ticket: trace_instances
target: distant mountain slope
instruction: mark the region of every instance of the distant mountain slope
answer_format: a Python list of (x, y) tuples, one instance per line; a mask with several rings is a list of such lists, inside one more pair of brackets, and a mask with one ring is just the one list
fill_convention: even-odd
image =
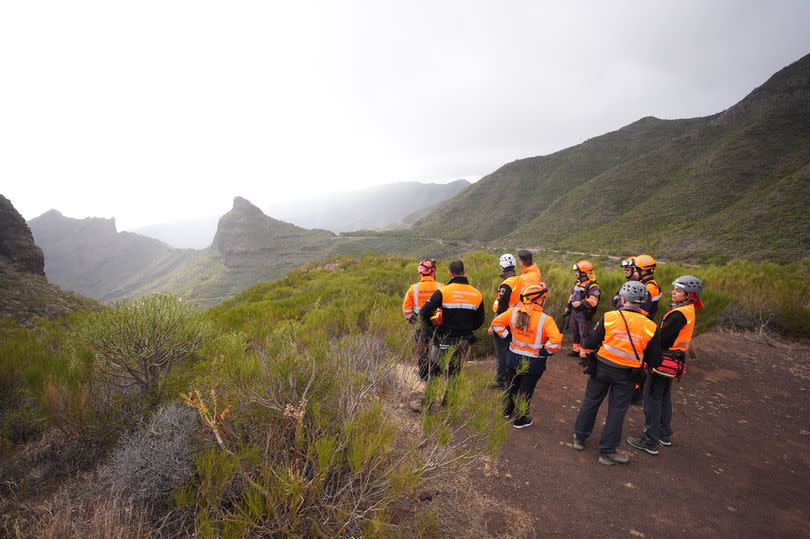
[(79, 309), (93, 308), (96, 304), (90, 300), (65, 291), (47, 281), (43, 269), (43, 252), (35, 243), (28, 225), (9, 200), (0, 194), (0, 319), (9, 318), (21, 325), (32, 325), (39, 319), (55, 318)]
[(810, 198), (810, 54), (776, 74), (739, 103), (719, 115), (686, 120), (643, 119), (628, 126), (551, 155), (520, 160), (501, 167), (415, 224), (415, 233), (432, 237), (487, 241), (504, 239), (532, 246), (540, 245), (575, 250), (622, 253), (648, 250), (670, 258), (717, 258), (740, 257), (785, 259), (810, 255), (810, 219), (805, 208)]
[(176, 250), (157, 240), (131, 233), (117, 231), (114, 219), (91, 218), (81, 219), (67, 218), (54, 209), (28, 222), (35, 240), (45, 253), (45, 271), (50, 280), (65, 288), (102, 301), (106, 301), (126, 295), (127, 291), (152, 280), (169, 271), (191, 255), (191, 251)]
[[(400, 182), (327, 195), (317, 196), (291, 202), (278, 202), (261, 205), (269, 213), (284, 221), (307, 229), (325, 229), (336, 233), (359, 230), (370, 230), (407, 227), (418, 217), (408, 217), (417, 212), (422, 212), (451, 197), (471, 184), (465, 179), (445, 184), (414, 182)], [(132, 232), (160, 240), (176, 248), (204, 249), (210, 246), (217, 229), (218, 217), (210, 216), (149, 225), (131, 230)]]

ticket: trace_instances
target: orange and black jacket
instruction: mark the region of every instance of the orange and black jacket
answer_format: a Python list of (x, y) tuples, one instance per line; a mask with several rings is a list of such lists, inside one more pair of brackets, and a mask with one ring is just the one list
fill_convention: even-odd
[(516, 275), (512, 275), (504, 280), (499, 286), (498, 295), (494, 304), (494, 312), (498, 315), (504, 312), (510, 307), (514, 307), (520, 300), (520, 296), (523, 286), (522, 278)]
[[(662, 348), (658, 330), (657, 329), (642, 350), (637, 350), (645, 363), (653, 367), (659, 366), (662, 361)], [(602, 347), (606, 337), (605, 322), (605, 315), (608, 315), (616, 311), (608, 311), (599, 321), (594, 327), (590, 334), (586, 337), (582, 345), (582, 349), (585, 354), (598, 350)], [(628, 312), (634, 312), (631, 310), (626, 310), (622, 309), (626, 316)], [(622, 329), (620, 325), (620, 330), (626, 334), (626, 330)], [(631, 366), (629, 364), (620, 366)]]
[(681, 332), (687, 325), (687, 319), (681, 311), (673, 308), (664, 318), (661, 322), (657, 331), (661, 350), (672, 350)]
[[(472, 337), (474, 332), (483, 325), (485, 314), (483, 299), (480, 292), (469, 284), (469, 280), (464, 276), (456, 276), (448, 284), (436, 291), (424, 305), (420, 311), (422, 319), (428, 321), (438, 307), (442, 307), (443, 324), (437, 328), (436, 337), (453, 339), (467, 337)], [(467, 296), (469, 300), (460, 300), (450, 303), (443, 297), (443, 291), (449, 289), (460, 293), (459, 297)]]
[(642, 311), (652, 320), (655, 316), (657, 312), (662, 293), (661, 288), (657, 281), (652, 277), (644, 277), (641, 281), (646, 287), (650, 296), (650, 300), (641, 306)]

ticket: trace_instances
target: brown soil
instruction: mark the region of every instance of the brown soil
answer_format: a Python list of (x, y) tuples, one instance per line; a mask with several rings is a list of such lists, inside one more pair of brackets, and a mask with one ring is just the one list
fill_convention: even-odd
[[(675, 536), (776, 537), (810, 537), (810, 423), (808, 416), (810, 381), (810, 345), (757, 340), (738, 335), (712, 333), (699, 336), (692, 345), (696, 354), (683, 381), (673, 386), (673, 445), (652, 456), (623, 445), (632, 455), (631, 465), (606, 467), (598, 464), (598, 439), (608, 403), (603, 403), (595, 431), (582, 453), (571, 446), (572, 429), (586, 381), (574, 358), (564, 356), (569, 347), (549, 361), (549, 368), (538, 385), (531, 407), (534, 425), (526, 430), (512, 430), (499, 458), (441, 486), (427, 486), (411, 509), (417, 515), (444, 507), (438, 520), (455, 511), (468, 515), (470, 525), (438, 530), (440, 536), (468, 537), (473, 528), (476, 535), (502, 536), (657, 537)], [(644, 428), (642, 408), (632, 406), (626, 417), (623, 438), (640, 434)], [(491, 363), (483, 363), (479, 368), (492, 369)]]

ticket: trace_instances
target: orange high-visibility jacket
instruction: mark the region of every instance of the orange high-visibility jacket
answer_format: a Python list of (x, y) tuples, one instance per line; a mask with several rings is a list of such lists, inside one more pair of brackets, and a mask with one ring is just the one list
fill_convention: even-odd
[(502, 338), (507, 338), (511, 330), (512, 338), (510, 345), (510, 350), (515, 353), (531, 357), (540, 357), (542, 349), (546, 351), (547, 356), (559, 351), (562, 340), (562, 336), (553, 318), (543, 312), (543, 308), (536, 308), (531, 312), (529, 325), (523, 330), (516, 328), (519, 306), (508, 309), (494, 319), (491, 325), (494, 331)]
[(686, 323), (677, 336), (673, 345), (669, 350), (679, 350), (683, 352), (687, 351), (690, 345), (695, 327), (696, 313), (694, 305), (690, 303), (673, 309), (666, 314), (662, 320), (662, 325), (664, 320), (674, 312), (678, 311), (685, 317)]
[(407, 319), (419, 314), (421, 308), (432, 295), (442, 284), (438, 282), (431, 276), (422, 276), (419, 283), (411, 285), (405, 295), (402, 306), (403, 314)]
[[(645, 349), (657, 330), (657, 325), (643, 314), (629, 310), (616, 310), (605, 313), (604, 318), (604, 327), (605, 335), (601, 347), (597, 350), (597, 355), (607, 361), (626, 367), (636, 368), (641, 366)], [(621, 315), (628, 322), (626, 327)], [(630, 331), (630, 335), (628, 339), (627, 327)]]
[(541, 282), (542, 278), (541, 272), (535, 263), (533, 263), (529, 266), (528, 266), (522, 270), (521, 276), (524, 287), (531, 285), (537, 285)]
[(511, 292), (508, 302), (508, 307), (513, 307), (519, 303), (521, 294), (523, 287), (523, 282), (521, 276), (514, 275), (507, 278), (499, 285), (498, 293), (493, 304), (493, 312), (498, 313), (499, 303), (500, 288), (505, 285), (510, 288)]

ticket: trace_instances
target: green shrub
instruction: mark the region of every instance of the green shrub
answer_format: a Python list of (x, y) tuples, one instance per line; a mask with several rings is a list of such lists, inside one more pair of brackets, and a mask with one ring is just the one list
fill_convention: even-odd
[(194, 307), (172, 296), (160, 294), (153, 294), (139, 299), (118, 302), (110, 308), (90, 314), (79, 323), (72, 334), (78, 349), (85, 348), (92, 352), (93, 369), (120, 387), (136, 386), (144, 395), (152, 388), (159, 387), (161, 376), (171, 370), (173, 366), (195, 355), (201, 348), (208, 331), (206, 320)]

